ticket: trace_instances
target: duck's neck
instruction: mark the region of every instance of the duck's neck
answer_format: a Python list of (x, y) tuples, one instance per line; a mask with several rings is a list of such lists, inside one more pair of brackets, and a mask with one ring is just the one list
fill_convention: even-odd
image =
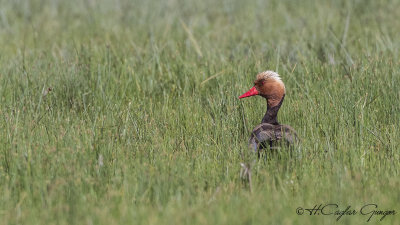
[(267, 102), (267, 110), (261, 122), (262, 123), (267, 123), (275, 125), (279, 125), (279, 123), (277, 120), (277, 115), (280, 108), (284, 99), (285, 95), (284, 94), (278, 105), (271, 107), (268, 103), (268, 99)]

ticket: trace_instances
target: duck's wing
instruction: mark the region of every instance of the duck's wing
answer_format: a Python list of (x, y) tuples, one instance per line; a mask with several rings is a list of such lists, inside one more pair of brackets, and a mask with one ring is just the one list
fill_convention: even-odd
[(275, 132), (275, 136), (277, 140), (284, 140), (288, 143), (286, 144), (292, 145), (300, 141), (297, 134), (295, 130), (291, 127), (287, 125), (280, 125), (276, 127)]
[(251, 134), (249, 142), (250, 148), (257, 152), (257, 151), (262, 143), (269, 143), (276, 140), (275, 133), (275, 125), (274, 125), (267, 123), (262, 123), (260, 124), (254, 128)]

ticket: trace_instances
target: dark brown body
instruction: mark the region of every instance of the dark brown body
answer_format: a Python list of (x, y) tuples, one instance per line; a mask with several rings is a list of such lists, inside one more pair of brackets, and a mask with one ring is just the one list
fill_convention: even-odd
[(261, 123), (253, 129), (249, 142), (250, 147), (256, 152), (261, 149), (267, 148), (274, 149), (278, 148), (278, 146), (284, 145), (289, 146), (295, 144), (298, 140), (297, 134), (295, 130), (291, 127), (287, 125), (283, 125), (279, 124), (274, 125), (269, 123)]

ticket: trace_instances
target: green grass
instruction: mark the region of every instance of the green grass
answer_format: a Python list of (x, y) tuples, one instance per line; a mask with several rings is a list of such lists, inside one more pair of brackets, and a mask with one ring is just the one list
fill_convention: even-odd
[[(0, 224), (388, 224), (400, 224), (400, 127), (400, 38), (399, 1), (253, 1), (227, 0), (183, 1), (177, 0), (155, 1), (102, 0), (68, 1), (47, 0), (13, 1), (0, 0), (0, 128)], [(265, 100), (260, 97), (238, 100), (238, 96), (250, 88), (257, 73), (269, 69), (281, 73), (287, 89), (286, 97), (279, 114), (279, 121), (295, 128), (301, 139), (301, 153), (291, 157), (284, 153), (255, 163), (253, 169), (253, 193), (239, 177), (241, 153), (246, 151), (250, 132), (260, 121), (266, 109)], [(349, 205), (358, 210), (366, 203), (377, 203), (381, 210), (395, 209), (397, 214), (380, 221), (378, 216), (367, 223), (368, 216), (344, 216), (337, 222), (335, 216), (296, 215), (297, 207), (311, 208), (316, 204), (337, 203), (342, 211)], [(41, 93), (49, 87), (54, 89), (45, 96)]]

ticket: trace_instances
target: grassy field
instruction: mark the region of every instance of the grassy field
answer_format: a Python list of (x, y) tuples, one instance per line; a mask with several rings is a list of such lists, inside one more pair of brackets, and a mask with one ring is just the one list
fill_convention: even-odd
[[(400, 56), (400, 1), (307, 1), (175, 0), (156, 1), (100, 0), (48, 0), (14, 1), (0, 0), (0, 194), (0, 224), (304, 224), (400, 224)], [(256, 74), (265, 70), (274, 70), (281, 73), (287, 92), (278, 120), (295, 128), (302, 141), (297, 154), (290, 156), (284, 151), (265, 160), (258, 160), (253, 167), (252, 193), (239, 176), (241, 155), (246, 152), (250, 130), (260, 122), (266, 110), (265, 100), (260, 97), (238, 100), (239, 96), (251, 87)], [(338, 210), (345, 210), (347, 206), (358, 211), (358, 215), (338, 217), (334, 215), (296, 215), (297, 207), (312, 208), (316, 205), (338, 203)], [(360, 207), (371, 203), (377, 204), (379, 210), (396, 210), (397, 215), (380, 216), (360, 215)]]

